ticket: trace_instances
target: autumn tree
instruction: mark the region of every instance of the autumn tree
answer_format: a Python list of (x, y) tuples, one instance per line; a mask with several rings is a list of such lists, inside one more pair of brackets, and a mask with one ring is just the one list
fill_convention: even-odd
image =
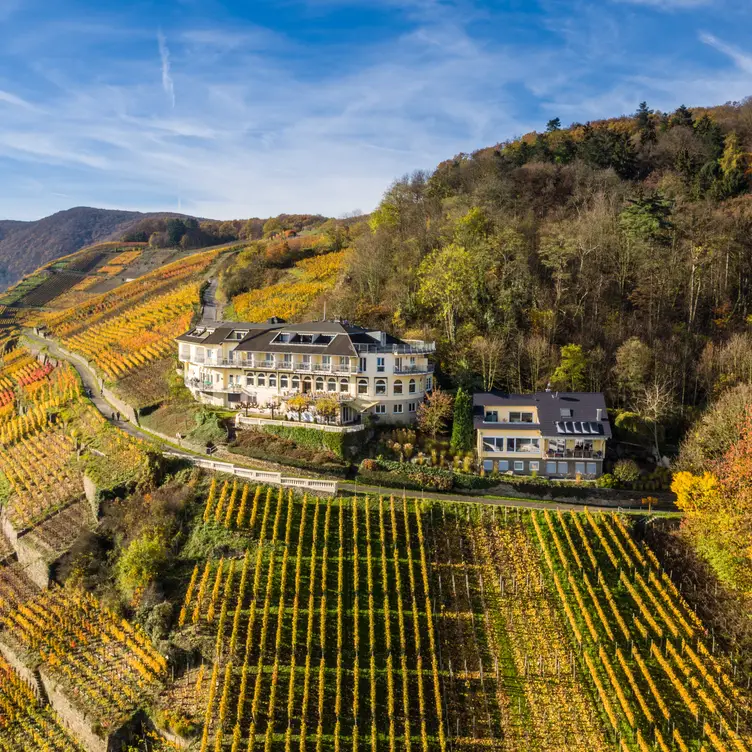
[(335, 399), (327, 398), (329, 397), (320, 399), (315, 402), (315, 407), (316, 413), (322, 417), (328, 423), (329, 423), (335, 420), (339, 413), (339, 405)]
[(432, 393), (427, 396), (425, 400), (418, 405), (417, 412), (417, 420), (419, 428), (433, 438), (440, 434), (445, 432), (452, 416), (453, 399), (450, 394), (436, 387)]

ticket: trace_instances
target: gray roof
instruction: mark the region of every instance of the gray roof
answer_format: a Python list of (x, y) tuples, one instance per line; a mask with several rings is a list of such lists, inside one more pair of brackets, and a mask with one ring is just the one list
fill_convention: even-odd
[[(370, 330), (345, 322), (328, 320), (297, 323), (288, 323), (280, 321), (271, 323), (233, 322), (202, 322), (189, 331), (176, 338), (178, 342), (206, 345), (218, 345), (227, 341), (238, 342), (235, 351), (295, 353), (349, 356), (353, 357), (358, 355), (358, 351), (353, 345), (401, 345), (405, 344), (402, 340), (387, 334), (381, 340), (381, 333)], [(285, 334), (322, 335), (318, 342), (307, 343), (298, 341), (274, 342), (278, 335)], [(241, 341), (230, 337), (233, 331), (248, 331)]]
[[(513, 394), (498, 392), (476, 393), (473, 397), (474, 424), (476, 429), (504, 425), (504, 430), (511, 429), (538, 428), (543, 436), (552, 437), (593, 437), (610, 438), (612, 434), (606, 407), (605, 399), (602, 393), (578, 392), (552, 392)], [(483, 420), (486, 410), (494, 407), (519, 408), (530, 407), (537, 408), (539, 424), (488, 423)], [(597, 410), (601, 411), (599, 420)]]

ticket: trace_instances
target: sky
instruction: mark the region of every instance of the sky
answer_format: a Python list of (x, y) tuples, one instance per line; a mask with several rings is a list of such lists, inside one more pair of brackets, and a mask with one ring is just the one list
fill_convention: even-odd
[(115, 3), (107, 0), (0, 0), (0, 218), (31, 220), (74, 206), (184, 212), (198, 216), (225, 219), (293, 213), (319, 213), (331, 216), (373, 210), (392, 180), (417, 169), (431, 169), (445, 159), (543, 128), (555, 116), (565, 124), (631, 113), (643, 99), (659, 110), (740, 100), (752, 94), (752, 3), (747, 0), (297, 0), (182, 0)]

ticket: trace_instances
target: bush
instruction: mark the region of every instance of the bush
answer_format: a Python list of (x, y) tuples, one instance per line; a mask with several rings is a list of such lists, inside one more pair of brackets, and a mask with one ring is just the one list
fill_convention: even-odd
[(143, 590), (155, 581), (162, 567), (166, 563), (168, 556), (167, 546), (163, 538), (159, 533), (147, 532), (132, 541), (122, 554), (117, 564), (117, 582), (121, 591), (130, 598)]
[(335, 432), (319, 430), (314, 427), (307, 427), (275, 426), (265, 425), (256, 433), (267, 433), (290, 441), (300, 446), (315, 449), (325, 449), (342, 458), (355, 453), (362, 442), (365, 432)]
[(194, 419), (196, 423), (196, 427), (191, 430), (188, 435), (189, 439), (202, 443), (217, 442), (223, 442), (227, 440), (227, 432), (218, 413), (208, 409), (203, 408), (194, 415)]
[(623, 459), (616, 462), (613, 469), (613, 475), (619, 483), (632, 483), (638, 480), (640, 476), (640, 471), (638, 466), (634, 460), (628, 459)]
[(604, 488), (612, 488), (617, 485), (615, 477), (611, 474), (604, 474), (597, 479), (596, 482), (597, 487)]

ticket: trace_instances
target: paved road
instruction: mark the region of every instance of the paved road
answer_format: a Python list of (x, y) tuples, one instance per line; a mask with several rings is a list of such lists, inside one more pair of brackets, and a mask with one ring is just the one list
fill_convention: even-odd
[[(112, 416), (117, 413), (117, 409), (110, 404), (101, 393), (98, 380), (84, 359), (74, 354), (62, 351), (56, 341), (35, 335), (29, 329), (22, 332), (26, 338), (37, 345), (46, 348), (47, 353), (55, 359), (68, 361), (76, 370), (80, 376), (83, 384), (91, 393), (90, 399), (99, 412), (111, 423), (132, 436), (159, 443), (162, 448), (177, 451), (174, 447), (163, 442), (136, 426), (125, 418), (118, 420), (113, 420)], [(182, 452), (186, 457), (191, 455), (187, 452)]]
[(219, 303), (216, 298), (216, 294), (218, 286), (218, 280), (215, 276), (210, 282), (208, 286), (204, 291), (202, 295), (202, 321), (221, 321), (223, 314), (223, 305)]

